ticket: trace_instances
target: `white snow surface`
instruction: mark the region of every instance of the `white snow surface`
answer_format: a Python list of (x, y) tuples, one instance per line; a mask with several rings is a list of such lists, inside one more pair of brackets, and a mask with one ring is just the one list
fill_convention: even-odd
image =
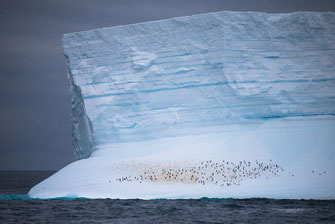
[(282, 198), (335, 198), (335, 12), (299, 12), (284, 14), (270, 14), (254, 12), (216, 12), (172, 19), (65, 34), (63, 40), (64, 53), (67, 59), (72, 105), (73, 142), (78, 160), (34, 187), (29, 193), (30, 197), (47, 198), (73, 196), (93, 198), (169, 198), (234, 197), (238, 198), (259, 197)]

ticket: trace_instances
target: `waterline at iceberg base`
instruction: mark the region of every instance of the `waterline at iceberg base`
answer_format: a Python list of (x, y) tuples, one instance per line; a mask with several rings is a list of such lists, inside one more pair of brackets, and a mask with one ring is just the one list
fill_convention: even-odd
[(28, 196), (39, 198), (70, 197), (105, 198), (139, 198), (146, 199), (169, 198), (247, 198), (254, 197), (308, 199), (335, 199), (335, 193), (335, 41), (335, 13), (300, 12), (284, 14), (270, 14), (254, 12), (217, 12), (130, 25), (66, 34), (63, 39), (64, 53), (67, 59), (72, 105), (72, 118), (73, 140), (77, 161), (67, 166), (31, 189)]

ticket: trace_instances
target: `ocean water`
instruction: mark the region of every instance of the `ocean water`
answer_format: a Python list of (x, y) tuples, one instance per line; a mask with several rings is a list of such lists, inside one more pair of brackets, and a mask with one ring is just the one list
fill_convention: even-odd
[(46, 200), (39, 200), (28, 198), (27, 193), (32, 186), (54, 173), (53, 171), (0, 171), (0, 223), (258, 223), (335, 223), (335, 200), (278, 200), (259, 198), (239, 200), (233, 199), (213, 199), (205, 198), (197, 200), (122, 200), (100, 199), (69, 199), (69, 198)]

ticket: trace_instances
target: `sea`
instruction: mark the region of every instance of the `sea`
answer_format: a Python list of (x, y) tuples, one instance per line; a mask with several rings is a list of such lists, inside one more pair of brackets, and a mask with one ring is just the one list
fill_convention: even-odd
[(237, 199), (228, 198), (222, 199), (214, 198), (167, 200), (168, 199), (150, 200), (86, 199), (73, 199), (67, 198), (43, 200), (30, 198), (27, 194), (30, 188), (41, 181), (54, 173), (56, 171), (0, 171), (0, 224), (11, 223), (85, 223), (149, 223), (153, 224), (158, 223), (253, 223), (257, 224), (264, 223), (335, 223), (335, 200), (279, 200), (263, 198)]

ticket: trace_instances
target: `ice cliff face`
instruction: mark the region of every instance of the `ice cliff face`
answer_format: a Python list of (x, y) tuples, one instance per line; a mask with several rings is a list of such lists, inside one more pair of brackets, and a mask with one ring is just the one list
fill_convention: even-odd
[(288, 14), (281, 14), (218, 12), (151, 22), (66, 34), (63, 39), (64, 53), (67, 57), (72, 103), (73, 140), (77, 158), (87, 158), (98, 145), (154, 139), (162, 137), (188, 135), (210, 131), (212, 127), (216, 127), (234, 123), (242, 124), (260, 120), (281, 117), (325, 115), (335, 115), (335, 13), (300, 12)]

